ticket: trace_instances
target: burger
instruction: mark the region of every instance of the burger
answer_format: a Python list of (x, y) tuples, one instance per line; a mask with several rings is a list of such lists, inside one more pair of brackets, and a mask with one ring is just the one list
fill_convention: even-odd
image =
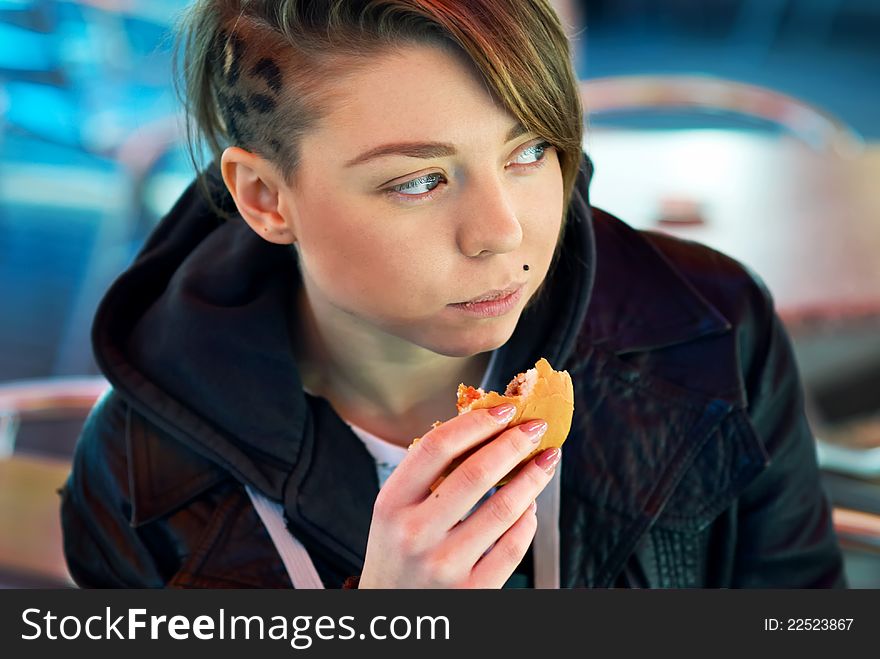
[[(459, 415), (475, 410), (492, 408), (507, 403), (513, 404), (517, 410), (505, 429), (536, 419), (544, 419), (548, 427), (539, 444), (515, 467), (495, 485), (502, 486), (516, 475), (523, 466), (540, 453), (549, 448), (562, 446), (569, 433), (573, 416), (574, 402), (572, 381), (568, 372), (554, 370), (547, 360), (542, 358), (530, 369), (517, 375), (511, 380), (503, 395), (494, 391), (486, 392), (481, 388), (460, 384), (457, 391), (457, 410)], [(477, 446), (456, 459), (441, 477), (431, 485), (432, 492), (448, 474), (481, 446)], [(443, 423), (435, 422), (432, 429)], [(420, 441), (416, 438), (411, 446)]]

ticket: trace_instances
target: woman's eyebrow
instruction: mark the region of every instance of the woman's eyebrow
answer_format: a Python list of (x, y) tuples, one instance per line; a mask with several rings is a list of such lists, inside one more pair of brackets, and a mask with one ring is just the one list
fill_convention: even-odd
[[(361, 164), (376, 158), (392, 155), (401, 155), (409, 157), (427, 159), (455, 155), (457, 151), (453, 145), (447, 143), (433, 142), (400, 142), (381, 145), (368, 150), (345, 163), (345, 168)], [(505, 144), (528, 132), (527, 128), (520, 122), (516, 122), (509, 131), (505, 139)]]

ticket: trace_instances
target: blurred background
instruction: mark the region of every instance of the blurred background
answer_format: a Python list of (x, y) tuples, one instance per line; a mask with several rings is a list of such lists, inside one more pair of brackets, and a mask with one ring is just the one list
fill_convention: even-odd
[[(880, 185), (880, 0), (556, 0), (555, 5), (568, 28), (586, 112), (586, 148), (596, 167), (591, 201), (637, 227), (706, 243), (737, 258), (765, 281), (793, 340), (804, 383), (825, 486), (835, 507), (835, 523), (846, 551), (848, 577), (854, 587), (880, 587)], [(0, 295), (5, 302), (0, 317), (0, 586), (70, 586), (61, 555), (56, 491), (64, 480), (82, 418), (105, 386), (94, 365), (89, 340), (91, 318), (106, 287), (131, 260), (148, 233), (193, 175), (181, 146), (180, 109), (172, 89), (172, 28), (185, 0), (0, 0)]]

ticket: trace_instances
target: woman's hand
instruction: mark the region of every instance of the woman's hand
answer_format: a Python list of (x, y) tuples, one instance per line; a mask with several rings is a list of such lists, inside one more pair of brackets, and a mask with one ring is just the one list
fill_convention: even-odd
[(494, 493), (463, 521), (465, 516), (493, 486), (531, 452), (546, 430), (546, 423), (538, 419), (510, 428), (472, 454), (447, 476), (432, 493), (429, 488), (457, 457), (494, 436), (509, 422), (515, 412), (513, 405), (502, 405), (490, 410), (475, 410), (449, 420), (430, 431), (413, 447), (385, 483), (375, 502), (364, 567), (359, 588), (499, 588), (505, 583), (525, 555), (537, 528), (534, 500), (550, 480), (560, 454), (558, 449), (548, 449), (525, 465), (514, 478)]

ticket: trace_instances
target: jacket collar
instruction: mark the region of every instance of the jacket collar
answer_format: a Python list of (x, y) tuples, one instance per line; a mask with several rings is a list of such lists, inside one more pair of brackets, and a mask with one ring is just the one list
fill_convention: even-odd
[[(239, 223), (217, 221), (191, 187), (154, 233), (132, 267), (110, 289), (97, 314), (93, 334), (97, 358), (108, 378), (130, 401), (136, 411), (167, 434), (144, 434), (143, 444), (173, 442), (202, 459), (192, 461), (186, 482), (171, 491), (161, 483), (161, 473), (175, 469), (175, 453), (162, 446), (139, 446), (153, 456), (152, 469), (133, 468), (133, 523), (144, 523), (183, 505), (227, 473), (283, 503), (292, 529), (308, 548), (329, 550), (342, 557), (352, 572), (360, 570), (377, 484), (371, 458), (364, 447), (324, 400), (303, 393), (289, 347), (288, 317), (280, 300), (292, 299), (297, 272), (289, 251), (268, 244)], [(593, 346), (619, 355), (661, 349), (726, 332), (731, 325), (643, 235), (607, 214), (590, 208), (588, 190), (593, 165), (585, 156), (573, 196), (561, 255), (549, 281), (546, 296), (525, 315), (500, 356), (496, 390), (543, 355), (562, 368), (573, 363)], [(323, 493), (333, 490), (346, 499), (346, 505), (335, 507)], [(244, 384), (230, 389), (230, 376)], [(248, 321), (259, 316), (270, 321), (257, 324)]]
[[(645, 370), (657, 380), (666, 380), (679, 387), (682, 395), (692, 394), (723, 399), (738, 408), (746, 407), (745, 386), (741, 375), (739, 336), (729, 319), (743, 316), (742, 268), (731, 259), (708, 248), (650, 231), (638, 231), (606, 212), (594, 208), (595, 239), (598, 258), (591, 305), (577, 341), (577, 353), (582, 354), (593, 348), (616, 355), (622, 370)], [(724, 312), (708, 300), (709, 296), (725, 305)], [(701, 363), (715, 363), (717, 368), (694, 368)]]
[(598, 255), (596, 280), (598, 284), (593, 291), (593, 299), (582, 339), (620, 355), (633, 352), (654, 350), (725, 332), (731, 329), (731, 324), (683, 275), (649, 239), (650, 233), (637, 231), (606, 212), (594, 208), (594, 222)]

